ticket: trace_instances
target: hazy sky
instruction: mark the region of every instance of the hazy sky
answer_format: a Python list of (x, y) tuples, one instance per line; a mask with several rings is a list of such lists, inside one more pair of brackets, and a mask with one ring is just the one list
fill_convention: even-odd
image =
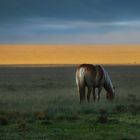
[(98, 43), (129, 43), (134, 44), (140, 43), (140, 0), (0, 0), (0, 43), (62, 43)]

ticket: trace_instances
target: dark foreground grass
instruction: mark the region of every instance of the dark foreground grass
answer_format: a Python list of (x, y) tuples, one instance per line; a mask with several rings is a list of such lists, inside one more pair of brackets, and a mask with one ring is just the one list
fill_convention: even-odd
[(139, 140), (140, 138), (140, 115), (137, 115), (133, 116), (128, 114), (116, 115), (112, 115), (108, 116), (108, 120), (106, 123), (102, 123), (97, 121), (98, 116), (94, 115), (84, 115), (84, 114), (77, 119), (60, 119), (46, 120), (48, 119), (29, 121), (28, 119), (22, 120), (17, 121), (10, 124), (9, 125), (1, 126), (0, 129), (1, 132), (0, 139), (7, 139), (11, 140), (20, 139), (27, 139), (31, 140), (36, 139), (44, 139), (61, 140), (65, 139), (72, 140), (83, 139), (83, 140), (87, 139), (91, 140), (95, 139), (116, 140), (120, 140), (124, 139), (133, 140), (131, 139)]
[(33, 139), (42, 140), (104, 140), (140, 140), (140, 89), (139, 85), (140, 81), (140, 66), (109, 66), (105, 68), (107, 69), (111, 77), (116, 88), (116, 97), (114, 101), (110, 102), (106, 101), (105, 97), (105, 93), (103, 90), (101, 101), (93, 103), (92, 99), (90, 104), (86, 103), (80, 106), (75, 83), (75, 67), (52, 67), (45, 68), (33, 67), (24, 67), (20, 68), (16, 67), (11, 68), (5, 67), (7, 68), (1, 67), (0, 70), (0, 140), (35, 140)]

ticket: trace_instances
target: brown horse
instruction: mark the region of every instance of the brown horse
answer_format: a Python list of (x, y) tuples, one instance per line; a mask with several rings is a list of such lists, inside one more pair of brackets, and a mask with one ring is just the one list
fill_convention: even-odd
[(85, 90), (86, 86), (88, 90), (87, 94), (87, 98), (88, 102), (90, 101), (90, 95), (92, 90), (93, 98), (94, 102), (96, 99), (95, 93), (95, 89), (98, 88), (97, 101), (101, 100), (100, 99), (100, 94), (103, 86), (107, 92), (106, 97), (107, 99), (112, 100), (114, 98), (115, 94), (114, 88), (110, 78), (108, 74), (105, 70), (101, 65), (82, 64), (77, 68), (76, 75), (76, 83), (77, 85), (80, 98), (80, 103), (84, 101), (85, 101)]

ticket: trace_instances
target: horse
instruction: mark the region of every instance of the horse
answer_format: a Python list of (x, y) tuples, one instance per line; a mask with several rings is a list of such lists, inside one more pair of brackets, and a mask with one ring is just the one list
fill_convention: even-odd
[[(86, 97), (85, 92), (86, 86), (88, 90), (87, 95), (87, 101), (90, 102), (90, 98), (91, 90), (93, 95), (93, 99), (95, 102), (96, 98), (98, 102), (100, 99), (100, 94), (103, 87), (107, 91), (106, 96), (107, 99), (109, 100), (113, 100), (115, 96), (115, 89), (109, 76), (107, 72), (103, 67), (104, 66), (99, 65), (85, 64), (81, 64), (81, 65), (77, 67), (76, 74), (76, 84), (78, 89), (78, 93), (80, 97), (80, 103), (81, 103), (86, 100), (85, 99)], [(98, 88), (98, 92), (96, 97), (95, 93), (95, 89)]]

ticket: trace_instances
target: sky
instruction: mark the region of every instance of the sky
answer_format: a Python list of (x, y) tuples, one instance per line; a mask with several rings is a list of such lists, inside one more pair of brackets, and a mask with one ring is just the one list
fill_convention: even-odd
[(59, 44), (140, 44), (140, 1), (138, 0), (0, 0), (0, 43), (3, 44), (22, 43), (20, 44), (36, 43)]
[(140, 64), (140, 45), (123, 45), (123, 47), (120, 45), (111, 45), (106, 44), (99, 45), (101, 44), (91, 45), (86, 45), (88, 44), (83, 45), (79, 44), (80, 45), (74, 45), (68, 44), (70, 45), (62, 44), (57, 45), (55, 44), (26, 44), (7, 44), (2, 44), (4, 45), (0, 45), (0, 66), (3, 65), (14, 65), (33, 64), (80, 64), (84, 63), (99, 64), (114, 64), (133, 65)]

